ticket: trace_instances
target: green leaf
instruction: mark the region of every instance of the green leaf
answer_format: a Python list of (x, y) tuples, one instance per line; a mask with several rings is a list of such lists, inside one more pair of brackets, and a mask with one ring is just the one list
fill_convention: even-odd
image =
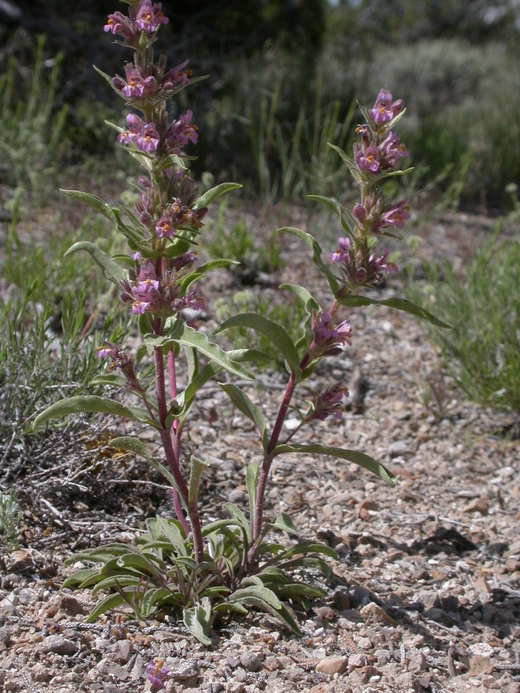
[(123, 387), (127, 382), (125, 377), (117, 374), (111, 373), (106, 373), (104, 374), (100, 374), (94, 377), (90, 382), (91, 385), (101, 385)]
[[(174, 401), (176, 405), (176, 415), (180, 418), (186, 416), (198, 390), (209, 380), (213, 377), (220, 371), (222, 367), (215, 363), (211, 362), (204, 366), (191, 381), (187, 386), (186, 389), (178, 394)], [(167, 418), (167, 426), (170, 420)]]
[(144, 442), (135, 437), (129, 436), (121, 436), (113, 439), (109, 441), (109, 446), (119, 450), (131, 451), (147, 460), (170, 484), (174, 488), (178, 491), (182, 500), (182, 495), (180, 491), (173, 475), (168, 468), (158, 461), (156, 457)]
[(193, 607), (183, 609), (183, 622), (190, 633), (200, 642), (205, 645), (213, 644), (207, 634), (211, 625), (211, 605), (208, 598), (204, 598), (201, 603)]
[(126, 602), (125, 598), (120, 594), (120, 593), (116, 593), (108, 596), (97, 604), (90, 612), (86, 618), (86, 622), (89, 623), (94, 621), (100, 616), (104, 613)]
[(345, 215), (345, 211), (339, 202), (333, 198), (328, 197), (320, 195), (306, 195), (307, 199), (314, 201), (320, 202), (326, 205), (334, 212), (338, 215), (341, 224), (344, 230), (349, 231), (347, 232), (352, 233), (351, 230), (348, 217)]
[(318, 302), (310, 292), (304, 287), (297, 284), (287, 283), (280, 284), (280, 289), (286, 289), (292, 292), (302, 302), (307, 313), (310, 317), (314, 311), (320, 311), (320, 306)]
[(289, 515), (285, 513), (281, 513), (276, 516), (275, 521), (270, 523), (270, 526), (275, 529), (278, 529), (284, 531), (290, 535), (296, 535), (297, 531)]
[(280, 601), (274, 592), (270, 589), (264, 586), (258, 585), (251, 585), (237, 590), (228, 597), (227, 603), (237, 602), (249, 605), (272, 614), (288, 627), (293, 633), (300, 634), (300, 631), (294, 618), (290, 612)]
[(265, 420), (260, 410), (241, 389), (230, 383), (219, 383), (220, 387), (224, 390), (231, 400), (234, 405), (248, 418), (254, 423), (262, 438), (262, 444), (265, 450), (267, 445), (266, 426)]
[(312, 261), (325, 276), (334, 295), (336, 295), (339, 289), (338, 282), (329, 268), (321, 259), (322, 251), (320, 245), (312, 235), (302, 230), (295, 227), (282, 227), (276, 231), (282, 233), (289, 233), (296, 236), (304, 241), (308, 245), (312, 252)]
[(445, 323), (423, 308), (405, 299), (394, 297), (389, 299), (379, 300), (373, 299), (363, 296), (354, 295), (344, 298), (337, 298), (338, 302), (342, 305), (352, 307), (371, 305), (381, 305), (409, 313), (429, 322), (439, 327), (451, 329), (451, 326)]
[(322, 454), (328, 455), (352, 462), (366, 469), (376, 475), (390, 487), (394, 487), (396, 484), (395, 476), (383, 465), (367, 455), (357, 451), (318, 444), (291, 444), (285, 445), (283, 444), (276, 447), (274, 451), (274, 455), (285, 454), (289, 453)]
[(238, 364), (230, 359), (226, 352), (214, 343), (209, 341), (207, 335), (190, 327), (180, 320), (176, 320), (171, 331), (170, 335), (162, 337), (154, 337), (150, 335), (146, 335), (144, 339), (147, 345), (151, 347), (162, 347), (172, 341), (184, 346), (192, 347), (204, 355), (219, 366), (240, 377), (245, 379), (252, 380), (252, 378), (246, 371), (242, 370)]
[(117, 225), (117, 219), (111, 207), (100, 198), (92, 194), (80, 191), (64, 189), (60, 189), (60, 192), (84, 202), (96, 211), (100, 213), (113, 223)]
[(72, 245), (64, 255), (67, 256), (81, 250), (88, 252), (96, 263), (102, 270), (105, 277), (114, 283), (118, 285), (127, 277), (127, 272), (110, 257), (94, 244), (87, 241), (81, 241)]
[(251, 535), (250, 532), (250, 526), (249, 522), (240, 508), (233, 503), (228, 502), (223, 504), (223, 509), (230, 514), (231, 517), (236, 520), (238, 525), (242, 531), (244, 539), (244, 548), (247, 550), (250, 540)]
[(226, 267), (232, 265), (239, 265), (239, 261), (222, 258), (218, 258), (201, 265), (194, 271), (184, 276), (179, 284), (180, 290), (180, 294), (184, 295), (189, 286), (210, 271), (217, 268)]
[(300, 373), (300, 359), (296, 347), (287, 333), (283, 328), (264, 316), (254, 313), (242, 313), (231, 318), (220, 324), (216, 330), (217, 333), (225, 329), (232, 327), (247, 327), (266, 336), (282, 355), (286, 361), (291, 372), (298, 376)]
[(33, 430), (35, 431), (40, 428), (43, 424), (52, 419), (65, 417), (71, 414), (86, 413), (102, 413), (120, 416), (128, 419), (142, 422), (158, 428), (158, 424), (150, 419), (147, 411), (142, 409), (126, 407), (117, 401), (93, 395), (83, 395), (63, 399), (51, 405), (37, 416), (33, 423)]
[(187, 551), (184, 532), (181, 525), (176, 521), (158, 516), (154, 518), (149, 519), (155, 519), (156, 523), (155, 530), (163, 535), (175, 549), (178, 554), (185, 556), (187, 555)]
[(258, 463), (250, 463), (246, 469), (246, 484), (248, 492), (249, 508), (249, 513), (250, 521), (251, 523), (255, 513), (256, 503), (256, 487), (258, 475)]
[(196, 210), (206, 207), (214, 200), (224, 194), (233, 190), (237, 190), (243, 187), (241, 184), (230, 182), (225, 182), (214, 187), (207, 191), (197, 199), (193, 207)]
[(197, 503), (200, 484), (203, 472), (209, 468), (210, 464), (209, 457), (205, 461), (193, 455), (191, 457), (191, 463), (189, 485), (189, 496), (188, 503), (190, 508), (194, 507)]

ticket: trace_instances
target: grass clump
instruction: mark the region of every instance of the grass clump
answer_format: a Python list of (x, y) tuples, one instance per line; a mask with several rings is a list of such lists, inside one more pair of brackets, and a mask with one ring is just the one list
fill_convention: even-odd
[(428, 276), (428, 283), (421, 293), (413, 288), (414, 300), (421, 298), (424, 305), (442, 315), (447, 322), (454, 327), (450, 330), (431, 330), (430, 334), (436, 344), (440, 347), (444, 366), (468, 397), (477, 403), (520, 414), (520, 241), (516, 239), (501, 242), (495, 237), (472, 257), (464, 278), (448, 263), (441, 267), (432, 268)]

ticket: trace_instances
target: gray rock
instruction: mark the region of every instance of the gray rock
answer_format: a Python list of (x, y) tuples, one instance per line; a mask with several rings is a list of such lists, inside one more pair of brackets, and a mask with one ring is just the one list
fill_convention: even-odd
[(62, 655), (72, 655), (78, 652), (78, 645), (73, 641), (68, 639), (61, 635), (58, 634), (54, 635), (50, 635), (44, 639), (41, 645), (41, 651), (44, 653), (52, 653)]
[(262, 664), (262, 657), (258, 653), (250, 652), (244, 652), (240, 658), (240, 662), (242, 666), (246, 671), (257, 672), (261, 668)]
[(388, 453), (392, 458), (400, 456), (406, 454), (410, 452), (410, 447), (408, 443), (404, 440), (400, 440), (392, 443), (388, 446)]
[(131, 642), (127, 640), (117, 641), (113, 657), (115, 662), (122, 664), (127, 663), (130, 659), (133, 653), (133, 646)]

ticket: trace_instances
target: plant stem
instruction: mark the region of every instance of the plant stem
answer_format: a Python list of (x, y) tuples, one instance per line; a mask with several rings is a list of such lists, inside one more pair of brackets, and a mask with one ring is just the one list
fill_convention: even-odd
[(274, 451), (277, 445), (285, 419), (294, 391), (296, 384), (295, 374), (291, 372), (272, 432), (265, 452), (263, 462), (259, 471), (256, 490), (256, 501), (254, 513), (252, 520), (252, 533), (251, 537), (252, 545), (248, 559), (249, 564), (254, 557), (255, 545), (260, 536), (262, 527), (263, 515), (263, 508), (265, 500), (265, 492), (270, 470), (274, 457)]

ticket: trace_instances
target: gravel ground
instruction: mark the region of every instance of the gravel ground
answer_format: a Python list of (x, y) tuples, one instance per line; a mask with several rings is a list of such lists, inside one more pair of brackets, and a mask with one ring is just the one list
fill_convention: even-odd
[[(148, 514), (171, 511), (162, 485), (134, 460), (113, 458), (103, 443), (118, 432), (113, 423), (78, 434), (77, 424), (59, 435), (49, 432), (30, 442), (36, 465), (27, 474), (27, 451), (9, 450), (2, 476), (20, 490), (23, 508), (22, 535), (17, 549), (0, 556), (0, 688), (5, 691), (72, 693), (96, 691), (134, 693), (151, 690), (144, 669), (152, 659), (169, 670), (164, 690), (238, 693), (302, 691), (370, 693), (379, 691), (449, 693), (485, 691), (520, 693), (520, 483), (518, 475), (518, 439), (506, 434), (516, 422), (509, 416), (469, 404), (440, 371), (437, 355), (412, 317), (378, 308), (353, 313), (354, 343), (341, 359), (330, 359), (317, 374), (322, 381), (341, 380), (350, 386), (351, 402), (341, 422), (317, 422), (312, 439), (365, 451), (389, 466), (399, 479), (394, 490), (355, 466), (330, 458), (282, 457), (274, 466), (266, 512), (289, 512), (302, 538), (317, 538), (335, 547), (339, 557), (325, 598), (299, 617), (303, 635), (295, 638), (262, 613), (216, 631), (212, 648), (202, 647), (179, 624), (106, 620), (87, 626), (83, 618), (93, 603), (90, 592), (62, 590), (60, 585), (72, 569), (62, 564), (71, 552), (100, 542), (129, 540)], [(258, 449), (250, 425), (228, 406), (220, 390), (209, 388), (200, 406), (203, 413), (212, 408), (223, 413), (217, 421), (189, 432), (190, 446), (205, 445), (214, 464), (204, 491), (209, 515), (216, 514), (223, 499), (246, 505), (243, 471)], [(419, 257), (464, 259), (489, 229), (491, 221), (457, 215), (432, 219), (423, 227)], [(261, 400), (266, 414), (275, 407), (284, 383), (278, 374), (266, 372), (261, 377)], [(287, 249), (292, 269), (283, 271), (282, 281), (295, 281), (305, 271), (304, 252), (293, 239)], [(441, 394), (442, 408), (424, 408), (419, 389), (432, 382)], [(225, 273), (216, 278), (228, 293), (237, 288)], [(400, 288), (394, 279), (388, 295)]]

